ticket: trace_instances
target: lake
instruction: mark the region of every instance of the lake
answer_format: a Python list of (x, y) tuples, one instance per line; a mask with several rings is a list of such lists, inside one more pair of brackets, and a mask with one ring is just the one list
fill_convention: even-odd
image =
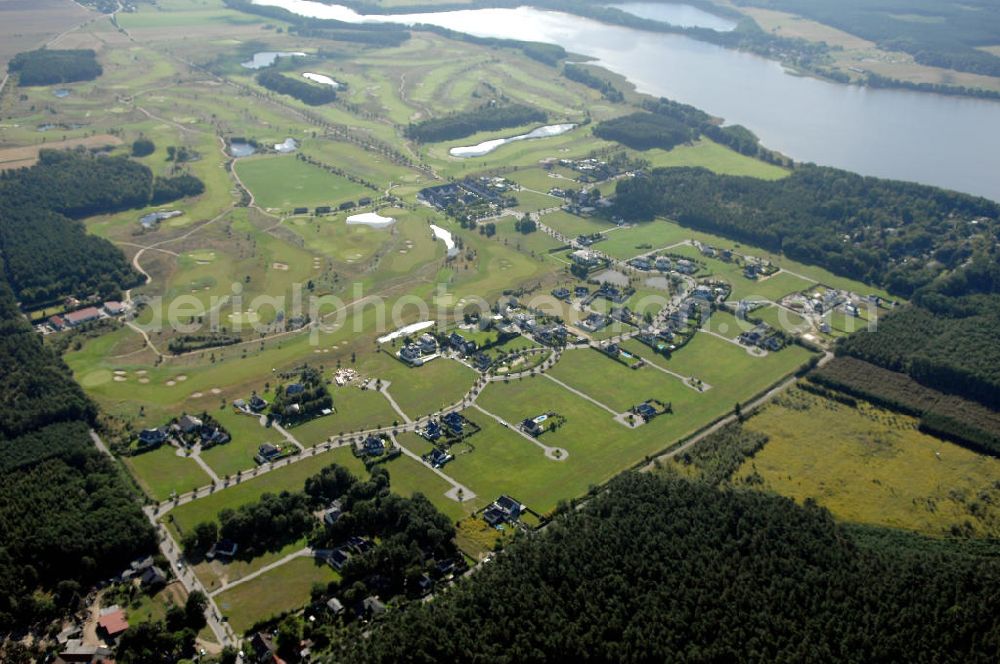
[(604, 24), (572, 15), (530, 8), (465, 10), (437, 13), (364, 17), (344, 7), (302, 0), (254, 0), (256, 4), (280, 6), (303, 15), (352, 21), (429, 23), (479, 36), (529, 40), (562, 45), (569, 50), (595, 58), (597, 64), (627, 77), (640, 91), (686, 103), (754, 130), (765, 145), (800, 161), (834, 166), (869, 175), (921, 182), (1000, 199), (1000, 102), (896, 90), (879, 90), (837, 84), (788, 74), (779, 63), (678, 35), (660, 34)]
[(305, 57), (307, 54), (300, 52), (282, 52), (267, 51), (255, 53), (250, 60), (241, 63), (242, 67), (255, 70), (269, 67), (273, 65), (279, 57)]

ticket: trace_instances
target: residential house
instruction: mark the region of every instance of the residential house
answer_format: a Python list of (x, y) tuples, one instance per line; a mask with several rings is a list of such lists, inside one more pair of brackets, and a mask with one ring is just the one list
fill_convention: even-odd
[(675, 270), (683, 274), (690, 275), (696, 273), (698, 269), (697, 265), (691, 261), (686, 259), (681, 259), (676, 262)]
[(195, 417), (186, 414), (179, 418), (176, 424), (177, 429), (183, 433), (187, 434), (200, 431), (203, 426), (203, 421)]
[(250, 409), (255, 412), (260, 412), (264, 410), (267, 406), (268, 402), (255, 393), (251, 397), (248, 403)]
[(415, 344), (408, 344), (401, 349), (397, 354), (400, 359), (412, 366), (421, 366), (423, 363), (423, 355), (419, 346)]
[(295, 396), (303, 394), (305, 391), (305, 385), (301, 383), (294, 383), (287, 386), (285, 390), (286, 396)]
[(568, 301), (571, 295), (569, 289), (562, 287), (552, 290), (551, 292), (552, 296), (559, 300)]
[(101, 645), (84, 644), (82, 639), (68, 639), (60, 652), (53, 660), (53, 664), (114, 664), (114, 652), (111, 648)]
[(49, 318), (49, 324), (53, 329), (57, 331), (62, 330), (67, 326), (66, 322), (63, 317), (58, 315), (54, 315)]
[(382, 438), (370, 434), (362, 443), (358, 444), (357, 451), (360, 456), (381, 456), (385, 451), (385, 443)]
[(347, 546), (359, 555), (363, 555), (374, 548), (374, 544), (372, 541), (360, 536), (351, 536), (347, 541)]
[(662, 271), (670, 271), (673, 266), (672, 261), (669, 257), (663, 256), (657, 256), (654, 264), (657, 270)]
[(140, 578), (141, 585), (146, 588), (156, 588), (165, 585), (168, 580), (167, 574), (160, 568), (154, 565), (145, 569)]
[(714, 299), (714, 293), (711, 287), (704, 285), (699, 285), (692, 291), (691, 296), (694, 298), (702, 300), (706, 302), (712, 302)]
[(633, 412), (643, 418), (643, 420), (648, 421), (656, 417), (657, 413), (656, 409), (650, 403), (644, 403), (637, 406), (633, 409)]
[(521, 429), (528, 434), (536, 437), (545, 432), (541, 425), (537, 420), (539, 418), (525, 418), (521, 424)]
[(576, 264), (586, 268), (591, 268), (597, 266), (600, 262), (600, 256), (593, 251), (585, 249), (580, 249), (571, 253), (569, 257)]
[(352, 555), (342, 548), (338, 548), (331, 551), (325, 557), (326, 562), (335, 570), (340, 571)]
[(449, 345), (458, 352), (464, 355), (470, 355), (475, 353), (477, 347), (475, 342), (466, 339), (456, 332), (453, 332), (449, 337)]
[(142, 430), (139, 434), (139, 444), (140, 448), (146, 448), (158, 446), (167, 441), (169, 429), (166, 426)]
[(443, 432), (440, 426), (437, 422), (432, 420), (419, 432), (421, 436), (430, 441), (433, 442), (437, 440), (442, 436)]
[(373, 596), (369, 596), (364, 599), (361, 604), (361, 612), (363, 617), (373, 618), (386, 612), (386, 605), (377, 598)]
[(333, 616), (337, 616), (341, 615), (344, 611), (344, 607), (341, 601), (335, 597), (331, 597), (326, 603), (327, 608)]
[(585, 286), (576, 286), (574, 289), (574, 295), (579, 298), (586, 298), (589, 294), (589, 288)]
[(420, 336), (418, 343), (421, 352), (426, 355), (435, 353), (438, 349), (436, 340), (432, 335), (425, 333)]
[(441, 422), (445, 425), (451, 434), (458, 436), (463, 434), (465, 425), (464, 418), (456, 412), (452, 412), (445, 415), (441, 418)]
[(454, 459), (454, 456), (438, 448), (434, 448), (427, 456), (426, 459), (431, 466), (438, 469), (443, 467), (450, 461)]
[(257, 455), (254, 457), (258, 464), (263, 464), (269, 462), (280, 456), (282, 452), (281, 448), (271, 443), (264, 443), (259, 446)]
[(637, 257), (639, 258), (634, 258), (629, 261), (629, 265), (639, 270), (646, 271), (651, 270), (653, 266), (647, 258), (643, 257)]
[(116, 606), (114, 606), (102, 611), (98, 619), (97, 631), (98, 635), (109, 641), (114, 641), (129, 628), (129, 624), (126, 619), (124, 611)]
[(216, 445), (228, 443), (231, 439), (229, 434), (222, 428), (217, 426), (211, 427), (203, 427), (200, 433), (201, 444), (205, 448)]
[(595, 313), (591, 313), (586, 319), (579, 323), (580, 327), (590, 332), (595, 332), (607, 326), (608, 322), (608, 318), (601, 314)]
[(342, 514), (342, 503), (338, 500), (334, 500), (328, 508), (322, 512), (320, 516), (323, 523), (329, 526), (333, 526), (339, 519)]

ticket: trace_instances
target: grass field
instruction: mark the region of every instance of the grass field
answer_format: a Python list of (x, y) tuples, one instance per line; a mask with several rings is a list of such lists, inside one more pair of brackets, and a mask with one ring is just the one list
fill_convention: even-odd
[(308, 541), (304, 537), (286, 545), (279, 550), (264, 553), (251, 559), (238, 558), (224, 563), (221, 559), (205, 560), (195, 565), (193, 569), (206, 588), (210, 592), (218, 589), (225, 584), (232, 583), (306, 547)]
[(362, 186), (290, 156), (258, 157), (239, 160), (236, 166), (237, 173), (262, 207), (287, 210), (294, 207), (338, 204), (348, 200), (355, 200), (369, 191)]
[(570, 385), (620, 413), (649, 399), (655, 398), (667, 403), (675, 401), (685, 392), (692, 392), (679, 379), (664, 373), (652, 366), (634, 370), (592, 349), (569, 350), (551, 372), (552, 376)]
[(216, 596), (215, 601), (236, 632), (241, 633), (259, 620), (301, 607), (309, 601), (311, 588), (314, 583), (327, 584), (340, 576), (327, 565), (307, 557), (293, 560)]
[(125, 464), (131, 471), (144, 491), (154, 499), (160, 501), (168, 499), (173, 492), (180, 494), (210, 483), (212, 479), (192, 459), (178, 456), (176, 448), (165, 445), (156, 450), (123, 459)]
[(271, 471), (258, 477), (244, 478), (242, 482), (208, 496), (180, 506), (170, 511), (166, 518), (181, 533), (187, 532), (200, 523), (215, 520), (219, 511), (226, 508), (233, 509), (256, 501), (265, 493), (279, 493), (283, 491), (301, 491), (307, 478), (318, 473), (322, 468), (332, 464), (341, 464), (356, 474), (363, 474), (363, 467), (346, 446), (319, 454)]
[(330, 391), (333, 397), (335, 411), (332, 415), (319, 417), (289, 430), (303, 445), (312, 446), (344, 433), (365, 429), (387, 426), (402, 419), (391, 407), (387, 399), (380, 393), (374, 390), (364, 390), (350, 386), (341, 387), (331, 386)]
[(770, 180), (780, 179), (788, 175), (789, 171), (774, 165), (742, 155), (704, 137), (690, 145), (678, 146), (669, 151), (654, 149), (640, 153), (641, 157), (648, 160), (653, 167), (704, 167), (716, 173), (725, 175), (748, 176)]
[(1000, 461), (918, 432), (916, 420), (860, 402), (856, 409), (796, 389), (748, 421), (747, 428), (768, 434), (771, 441), (736, 473), (736, 478), (761, 477), (764, 488), (802, 501), (811, 497), (841, 520), (909, 529), (935, 536), (962, 534), (996, 537), (1000, 534), (999, 486)]

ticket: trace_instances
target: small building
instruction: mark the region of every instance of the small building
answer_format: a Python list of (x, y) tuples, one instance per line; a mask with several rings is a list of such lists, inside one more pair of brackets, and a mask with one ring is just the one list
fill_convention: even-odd
[(114, 650), (105, 646), (84, 644), (81, 638), (67, 640), (57, 657), (53, 660), (53, 664), (111, 664), (114, 660)]
[(697, 265), (691, 261), (686, 259), (681, 259), (676, 262), (675, 270), (683, 274), (690, 275), (695, 273), (698, 269)]
[(326, 603), (327, 608), (333, 616), (338, 616), (344, 613), (344, 607), (341, 601), (335, 597), (331, 597)]
[(494, 526), (500, 525), (503, 523), (513, 523), (519, 520), (520, 516), (523, 511), (523, 505), (507, 495), (502, 495), (484, 511), (483, 516), (489, 525)]
[(342, 503), (338, 500), (334, 500), (328, 508), (321, 513), (320, 517), (324, 524), (328, 526), (333, 526), (338, 521), (342, 514)]
[(49, 318), (49, 324), (53, 329), (57, 331), (65, 329), (66, 325), (66, 321), (62, 317), (58, 315), (54, 315)]
[(286, 396), (295, 396), (303, 394), (305, 391), (305, 385), (301, 383), (294, 383), (287, 386), (285, 390)]
[(374, 435), (370, 435), (361, 442), (356, 444), (356, 454), (359, 456), (371, 457), (380, 456), (385, 452), (385, 443), (382, 438)]
[(255, 412), (260, 412), (264, 410), (267, 406), (268, 402), (256, 394), (253, 394), (248, 402), (248, 404), (250, 409)]
[(98, 619), (97, 633), (108, 641), (114, 641), (129, 628), (129, 624), (126, 619), (124, 611), (117, 607), (112, 607), (111, 610), (102, 613)]
[(145, 569), (140, 577), (140, 583), (147, 588), (156, 588), (165, 585), (168, 580), (167, 574), (157, 566), (153, 565)]
[(584, 298), (588, 296), (590, 291), (588, 287), (584, 286), (576, 286), (574, 289), (574, 295), (579, 298)]
[(672, 269), (672, 261), (669, 257), (663, 256), (658, 256), (655, 260), (655, 266), (657, 270), (664, 271), (668, 271)]
[(227, 539), (223, 539), (216, 542), (207, 554), (208, 559), (213, 559), (219, 557), (232, 559), (236, 554), (238, 550), (238, 544), (231, 540)]
[(125, 308), (121, 302), (115, 301), (108, 301), (103, 304), (103, 311), (109, 316), (118, 316), (125, 312)]
[(633, 412), (643, 418), (643, 420), (648, 421), (656, 417), (657, 413), (656, 409), (650, 403), (644, 403), (637, 406), (633, 409)]
[(570, 299), (570, 292), (567, 288), (561, 287), (551, 291), (552, 296), (557, 299), (566, 301)]
[(536, 437), (542, 434), (544, 430), (537, 418), (527, 418), (521, 422), (521, 427), (524, 432), (532, 436)]
[(362, 613), (368, 617), (374, 617), (386, 612), (386, 605), (377, 598), (373, 596), (369, 596), (364, 599), (361, 605)]
[(89, 307), (62, 315), (66, 326), (72, 328), (97, 319), (101, 318), (101, 313), (96, 307)]
[(692, 291), (691, 296), (694, 298), (709, 302), (713, 301), (715, 296), (711, 287), (704, 285), (699, 285)]
[(231, 439), (230, 435), (221, 427), (216, 426), (214, 427), (203, 427), (199, 434), (202, 446), (207, 448), (216, 445), (228, 443)]
[(342, 548), (332, 549), (325, 558), (326, 562), (335, 570), (340, 571), (350, 558), (351, 554)]

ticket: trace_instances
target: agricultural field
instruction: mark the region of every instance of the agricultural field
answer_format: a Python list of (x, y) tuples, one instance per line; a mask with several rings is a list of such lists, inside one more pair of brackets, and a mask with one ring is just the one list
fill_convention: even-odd
[(855, 408), (796, 389), (776, 401), (744, 424), (748, 429), (766, 434), (770, 441), (734, 475), (736, 480), (803, 501), (811, 498), (845, 521), (902, 528), (937, 537), (954, 535), (996, 537), (1000, 531), (1000, 516), (995, 506), (1000, 495), (995, 479), (1000, 475), (1000, 461), (919, 432), (916, 419), (881, 409), (860, 400)]

